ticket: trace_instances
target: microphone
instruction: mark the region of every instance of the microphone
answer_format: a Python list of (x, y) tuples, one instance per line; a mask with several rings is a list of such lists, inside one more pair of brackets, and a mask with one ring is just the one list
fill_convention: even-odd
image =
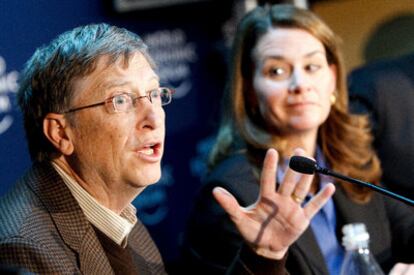
[(328, 170), (327, 168), (321, 167), (313, 160), (309, 158), (301, 156), (291, 156), (289, 163), (289, 167), (295, 171), (305, 174), (311, 174), (318, 173), (335, 177), (351, 183), (353, 183), (361, 186), (366, 187), (385, 195), (398, 200), (407, 204), (414, 207), (414, 201), (410, 199), (381, 187), (370, 183), (359, 180)]

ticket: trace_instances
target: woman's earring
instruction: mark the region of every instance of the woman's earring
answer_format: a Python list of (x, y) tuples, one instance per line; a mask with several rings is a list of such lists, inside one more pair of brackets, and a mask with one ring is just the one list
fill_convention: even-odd
[(336, 99), (337, 99), (335, 94), (337, 94), (335, 92), (330, 95), (330, 99), (331, 105), (334, 105), (336, 101)]

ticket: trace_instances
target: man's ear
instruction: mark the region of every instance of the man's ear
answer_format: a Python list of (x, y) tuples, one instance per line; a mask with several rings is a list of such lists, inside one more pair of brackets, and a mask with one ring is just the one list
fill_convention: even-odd
[(67, 126), (66, 120), (62, 114), (52, 113), (48, 113), (43, 121), (43, 131), (46, 137), (53, 145), (56, 149), (64, 155), (68, 155), (72, 154), (74, 149), (73, 144), (70, 137), (67, 132), (69, 130)]

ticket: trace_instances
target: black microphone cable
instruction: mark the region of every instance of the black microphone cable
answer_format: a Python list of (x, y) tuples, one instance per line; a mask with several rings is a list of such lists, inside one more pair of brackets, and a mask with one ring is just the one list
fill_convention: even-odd
[(380, 193), (405, 203), (411, 206), (414, 206), (414, 201), (408, 198), (371, 183), (366, 182), (349, 177), (345, 176), (333, 171), (331, 171), (326, 168), (321, 167), (313, 160), (309, 158), (301, 156), (291, 156), (289, 163), (289, 167), (293, 170), (305, 174), (311, 174), (318, 173), (331, 176), (337, 178), (341, 179), (345, 181), (369, 188)]

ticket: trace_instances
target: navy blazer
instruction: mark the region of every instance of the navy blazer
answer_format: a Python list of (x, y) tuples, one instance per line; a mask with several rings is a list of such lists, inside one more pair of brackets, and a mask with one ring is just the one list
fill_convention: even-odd
[[(223, 274), (228, 264), (240, 248), (243, 242), (235, 227), (227, 215), (215, 201), (211, 193), (212, 189), (216, 186), (222, 186), (234, 195), (242, 206), (247, 206), (256, 201), (259, 193), (259, 182), (254, 173), (253, 168), (244, 155), (236, 155), (225, 160), (214, 169), (207, 179), (196, 199), (194, 207), (188, 223), (183, 246), (183, 254), (188, 262), (206, 272), (202, 274)], [(340, 230), (344, 224), (359, 222), (364, 222), (370, 235), (370, 248), (375, 257), (384, 269), (388, 271), (396, 262), (414, 262), (414, 254), (411, 250), (414, 246), (414, 209), (376, 193), (368, 204), (359, 204), (348, 199), (343, 190), (337, 185), (337, 190), (333, 197), (336, 209), (337, 221), (337, 236), (341, 241), (342, 235)], [(304, 233), (289, 249), (286, 266), (289, 273), (301, 275), (312, 274), (324, 275), (329, 273), (311, 227), (309, 227)]]
[(414, 183), (413, 179), (414, 163), (414, 54), (413, 54), (394, 59), (375, 62), (352, 71), (349, 76), (349, 93), (352, 112), (370, 114), (373, 123), (374, 145), (381, 160), (383, 171), (383, 182), (391, 189), (400, 194), (414, 199)]

